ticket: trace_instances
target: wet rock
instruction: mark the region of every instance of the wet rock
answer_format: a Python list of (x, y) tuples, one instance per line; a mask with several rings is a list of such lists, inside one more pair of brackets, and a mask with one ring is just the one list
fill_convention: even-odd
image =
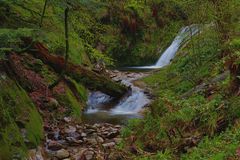
[(73, 137), (66, 137), (67, 142), (68, 140), (69, 145), (74, 146), (82, 144), (84, 142), (82, 140), (78, 140)]
[(110, 139), (117, 137), (119, 135), (119, 131), (117, 130), (115, 130), (113, 131), (109, 133), (108, 133), (106, 137)]
[(72, 121), (71, 117), (64, 117), (64, 121), (68, 123)]
[(67, 135), (70, 137), (72, 137), (76, 139), (78, 139), (82, 136), (78, 133), (76, 132), (72, 132)]
[(76, 130), (76, 127), (72, 126), (67, 126), (69, 127), (65, 128), (64, 132), (68, 134), (71, 133), (76, 132), (77, 128)]
[(114, 147), (115, 145), (115, 143), (113, 142), (108, 142), (110, 143), (106, 143), (102, 145), (103, 147), (109, 149)]
[(94, 125), (85, 125), (86, 127), (86, 129), (90, 129), (97, 130), (98, 127)]
[(64, 139), (60, 140), (57, 141), (57, 142), (63, 145), (68, 145), (67, 141)]
[(48, 133), (47, 136), (49, 139), (58, 140), (59, 138), (59, 134), (60, 130), (59, 129), (55, 129), (55, 130)]
[(50, 141), (48, 144), (48, 149), (54, 151), (56, 151), (62, 149), (63, 147), (61, 144), (56, 141)]
[(81, 137), (86, 137), (88, 135), (86, 133), (82, 132), (81, 135)]
[(97, 131), (94, 129), (87, 129), (84, 131), (88, 134), (91, 134)]
[(59, 104), (57, 100), (53, 98), (49, 98), (47, 103), (46, 106), (50, 108), (57, 108), (55, 107), (59, 106)]
[(99, 143), (103, 143), (104, 141), (104, 139), (102, 137), (98, 136), (97, 139), (98, 144)]
[(85, 142), (87, 142), (88, 139), (85, 137), (84, 136), (82, 140)]
[(60, 149), (62, 150), (58, 150), (55, 155), (55, 157), (57, 157), (59, 159), (64, 159), (69, 157), (70, 155), (68, 151), (64, 149)]
[(96, 139), (97, 138), (88, 138), (87, 141), (87, 143), (93, 145), (97, 145), (98, 143)]
[(92, 126), (97, 129), (101, 127), (101, 124), (97, 124), (97, 123)]
[(77, 160), (81, 160), (84, 159), (85, 160), (86, 159), (84, 153), (89, 149), (85, 148), (81, 148), (80, 150), (79, 148), (79, 152), (73, 156), (73, 159)]
[(28, 152), (28, 156), (29, 158), (27, 159), (38, 160), (44, 160), (43, 155), (43, 149), (40, 147), (36, 148), (38, 149), (33, 149)]
[(114, 127), (118, 129), (121, 129), (123, 127), (120, 125), (115, 125)]
[(96, 154), (92, 151), (87, 151), (84, 153), (86, 160), (92, 160), (94, 158), (94, 154)]

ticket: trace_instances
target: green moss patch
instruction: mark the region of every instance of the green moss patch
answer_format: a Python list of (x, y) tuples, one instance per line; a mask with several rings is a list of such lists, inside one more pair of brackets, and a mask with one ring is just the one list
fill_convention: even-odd
[(14, 157), (19, 158), (24, 157), (28, 147), (33, 148), (40, 144), (41, 140), (43, 137), (42, 119), (37, 110), (25, 91), (15, 82), (8, 77), (5, 73), (0, 73), (0, 115), (1, 119), (0, 124), (1, 128), (0, 129), (0, 147), (1, 151), (0, 158), (11, 157), (12, 160)]
[(83, 110), (84, 104), (76, 98), (74, 94), (71, 90), (65, 83), (61, 82), (59, 85), (54, 88), (54, 98), (55, 96), (58, 102), (59, 102), (60, 106), (63, 106), (65, 108), (66, 112), (59, 114), (58, 113), (59, 118), (63, 118), (63, 116), (72, 116), (80, 120), (81, 118), (81, 111)]

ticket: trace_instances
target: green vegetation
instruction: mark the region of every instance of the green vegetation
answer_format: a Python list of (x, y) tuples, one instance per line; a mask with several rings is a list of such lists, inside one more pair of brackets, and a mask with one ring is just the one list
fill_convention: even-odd
[[(80, 120), (81, 118), (81, 110), (83, 110), (84, 106), (81, 101), (78, 101), (71, 90), (66, 86), (65, 87), (62, 83), (61, 85), (60, 83), (59, 90), (61, 89), (63, 91), (58, 91), (55, 93), (58, 101), (60, 102), (60, 105), (65, 106), (67, 111), (66, 114), (67, 115), (64, 115), (61, 113), (57, 115), (61, 117), (57, 117), (59, 118), (64, 118), (64, 116), (70, 116), (72, 116), (71, 115)], [(58, 89), (59, 88), (55, 89), (58, 90)]]
[[(234, 154), (239, 147), (238, 138), (239, 126), (231, 127), (233, 123), (240, 115), (238, 111), (239, 101), (239, 91), (239, 80), (238, 82), (239, 71), (238, 67), (239, 59), (238, 53), (240, 49), (238, 45), (239, 36), (239, 19), (234, 18), (237, 14), (235, 9), (232, 5), (239, 8), (239, 2), (235, 1), (228, 2), (222, 1), (213, 5), (210, 1), (205, 3), (209, 7), (206, 13), (208, 17), (204, 17), (198, 12), (189, 17), (189, 21), (193, 23), (191, 18), (194, 18), (194, 23), (200, 23), (204, 20), (218, 23), (213, 25), (202, 26), (200, 34), (191, 38), (188, 43), (183, 46), (176, 57), (169, 66), (161, 69), (150, 76), (143, 79), (144, 82), (153, 89), (153, 93), (156, 98), (151, 105), (149, 110), (144, 119), (130, 124), (128, 129), (124, 131), (122, 135), (126, 137), (133, 135), (137, 138), (135, 143), (140, 150), (154, 152), (155, 154), (151, 156), (146, 155), (142, 157), (137, 157), (137, 159), (190, 159), (215, 159), (240, 158)], [(233, 18), (231, 20), (223, 18), (225, 14)], [(216, 26), (221, 28), (216, 30)], [(225, 71), (230, 69), (230, 73)], [(159, 150), (164, 152), (157, 153)], [(227, 126), (230, 129), (226, 130)]]
[[(123, 152), (132, 159), (150, 160), (167, 159), (165, 160), (179, 159), (185, 160), (210, 159), (215, 160), (240, 158), (240, 128), (239, 124), (240, 114), (239, 108), (240, 82), (240, 12), (240, 0), (177, 0), (107, 0), (30, 0), (26, 1), (18, 0), (0, 0), (0, 118), (0, 159), (20, 159), (25, 156), (28, 149), (34, 148), (40, 144), (43, 137), (42, 118), (38, 112), (44, 110), (47, 114), (42, 116), (46, 119), (62, 120), (66, 116), (72, 116), (80, 120), (83, 108), (86, 104), (88, 92), (85, 88), (96, 89), (104, 91), (116, 97), (120, 97), (126, 88), (111, 81), (106, 77), (90, 70), (103, 62), (108, 67), (116, 67), (140, 65), (151, 65), (158, 59), (160, 55), (169, 45), (182, 27), (194, 24), (199, 27), (199, 32), (182, 45), (175, 58), (170, 65), (153, 72), (142, 80), (151, 89), (154, 96), (154, 100), (145, 113), (144, 118), (131, 120), (121, 133), (124, 140), (118, 145), (121, 152), (129, 145), (133, 150)], [(62, 56), (69, 52), (69, 66), (59, 57), (50, 57), (49, 64), (29, 54), (37, 51), (31, 44), (26, 44), (26, 38), (45, 45), (52, 54)], [(69, 9), (67, 24), (69, 39), (65, 31), (64, 10)], [(60, 69), (68, 73), (61, 74), (58, 63), (65, 65)], [(17, 52), (16, 56), (10, 60), (9, 55), (14, 54), (9, 51)], [(58, 81), (60, 75), (61, 79), (54, 88), (48, 87)], [(46, 8), (44, 15), (44, 3)], [(85, 66), (83, 69), (76, 68)]]
[(0, 132), (0, 147), (1, 151), (0, 153), (0, 157), (6, 159), (11, 159), (25, 157), (27, 149), (34, 148), (39, 145), (43, 136), (42, 119), (34, 105), (24, 90), (15, 82), (8, 77), (5, 73), (1, 72), (0, 75), (0, 85), (1, 89), (0, 94), (0, 115), (1, 119), (0, 124), (1, 127)]

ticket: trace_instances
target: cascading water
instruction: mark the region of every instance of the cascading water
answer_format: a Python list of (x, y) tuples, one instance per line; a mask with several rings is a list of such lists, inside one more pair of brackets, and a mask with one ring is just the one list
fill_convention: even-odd
[(111, 110), (111, 113), (114, 114), (135, 114), (139, 112), (142, 108), (150, 102), (149, 98), (145, 95), (143, 90), (140, 88), (133, 85), (132, 82), (133, 81), (141, 77), (135, 77), (133, 78), (126, 78), (122, 80), (122, 83), (127, 86), (130, 86), (131, 88), (131, 92), (130, 96), (127, 97), (121, 100), (116, 106), (116, 107)]
[(129, 118), (133, 118), (140, 117), (139, 112), (143, 107), (150, 103), (150, 99), (144, 94), (144, 90), (140, 88), (133, 85), (132, 83), (133, 81), (142, 77), (146, 75), (142, 73), (127, 73), (119, 72), (119, 75), (113, 78), (116, 81), (121, 81), (121, 83), (131, 88), (131, 92), (125, 97), (118, 102), (112, 103), (112, 101), (111, 97), (103, 93), (99, 92), (91, 92), (89, 95), (87, 105), (88, 103), (88, 108), (85, 113), (85, 120), (91, 123), (102, 122), (107, 122), (116, 123), (123, 122)]
[(174, 57), (181, 46), (184, 42), (188, 41), (191, 37), (192, 36), (196, 34), (199, 30), (197, 25), (190, 25), (192, 26), (187, 26), (182, 28), (181, 30), (175, 38), (171, 44), (163, 53), (159, 59), (156, 63), (156, 64), (149, 66), (132, 67), (128, 67), (128, 68), (133, 69), (156, 69), (161, 68), (169, 64)]
[[(140, 78), (145, 75), (142, 73), (130, 73), (118, 72), (120, 75), (114, 77), (113, 79), (117, 81), (121, 81), (125, 85), (131, 87), (131, 92), (128, 96), (124, 98), (118, 103), (111, 103), (111, 97), (107, 95), (100, 92), (91, 92), (88, 99), (88, 108), (86, 114), (91, 116), (87, 119), (93, 121), (93, 119), (98, 121), (94, 122), (104, 121), (102, 122), (112, 122), (116, 121), (118, 123), (124, 119), (128, 119), (134, 117), (139, 117), (138, 112), (145, 106), (150, 103), (150, 99), (144, 94), (144, 90), (140, 88), (133, 85), (133, 81)], [(169, 64), (174, 57), (181, 46), (182, 45), (191, 38), (191, 36), (195, 35), (199, 30), (197, 25), (193, 25), (182, 28), (181, 30), (173, 41), (171, 45), (165, 50), (155, 65), (150, 66), (132, 67), (127, 67), (133, 69), (152, 69), (161, 68)]]
[(191, 36), (195, 35), (198, 31), (198, 27), (196, 25), (192, 25), (182, 28), (181, 30), (177, 36), (172, 43), (165, 51), (154, 66), (161, 68), (169, 64), (176, 54), (182, 44), (183, 43), (190, 39)]

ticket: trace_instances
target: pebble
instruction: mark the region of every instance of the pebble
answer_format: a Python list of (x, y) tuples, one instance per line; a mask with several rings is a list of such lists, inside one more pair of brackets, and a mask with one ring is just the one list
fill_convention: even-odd
[(93, 159), (94, 153), (93, 151), (88, 151), (84, 153), (86, 160), (90, 160)]
[(86, 137), (88, 135), (86, 133), (82, 132), (81, 135), (81, 137)]
[[(72, 124), (73, 122), (69, 122), (67, 117), (63, 120), (67, 123), (59, 128), (54, 128), (58, 130), (58, 139), (54, 139), (53, 129), (47, 135), (48, 140), (47, 147), (52, 154), (52, 156), (59, 159), (63, 159), (67, 160), (72, 159), (79, 159), (84, 157), (87, 160), (95, 159), (97, 156), (99, 157), (103, 156), (105, 151), (103, 151), (99, 144), (107, 151), (109, 149), (114, 149), (115, 145), (120, 143), (122, 139), (119, 137), (120, 131), (122, 127), (121, 125), (114, 125), (106, 123), (96, 124), (92, 125), (82, 124)], [(78, 148), (81, 146), (83, 148)], [(71, 123), (71, 125), (68, 124)]]
[(57, 151), (55, 156), (60, 159), (64, 159), (69, 157), (70, 155), (68, 151), (64, 149), (59, 150)]
[(72, 121), (71, 117), (64, 117), (64, 121), (68, 123)]
[(63, 147), (59, 142), (55, 141), (50, 141), (48, 144), (48, 149), (54, 151), (56, 151), (62, 149)]
[(68, 134), (71, 133), (76, 132), (76, 127), (71, 126), (67, 126), (69, 127), (65, 128), (64, 132)]
[(102, 145), (104, 148), (109, 148), (109, 149), (114, 147), (115, 145), (115, 143), (113, 142), (108, 142), (110, 143), (106, 143)]

